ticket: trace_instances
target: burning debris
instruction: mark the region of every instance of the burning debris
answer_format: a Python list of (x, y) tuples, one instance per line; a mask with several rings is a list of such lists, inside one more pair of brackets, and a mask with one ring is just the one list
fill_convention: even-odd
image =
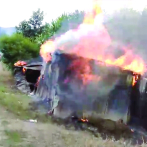
[(62, 120), (60, 120), (54, 119), (54, 122), (60, 124), (65, 124), (65, 126), (67, 129), (71, 129), (73, 126), (75, 130), (83, 130), (91, 132), (91, 133), (97, 137), (97, 133), (104, 135), (104, 134), (108, 136), (108, 135), (113, 136), (116, 138), (114, 139), (119, 139), (123, 137), (129, 139), (127, 138), (132, 138), (134, 134), (134, 130), (130, 128), (124, 123), (122, 119), (117, 120), (119, 121), (114, 121), (109, 119), (105, 119), (100, 117), (97, 115), (90, 115), (86, 117), (88, 118), (83, 117), (79, 118), (76, 114), (73, 114), (72, 116), (66, 119)]
[(25, 61), (18, 61), (13, 65), (16, 66), (23, 66), (27, 64)]
[(19, 89), (23, 92), (28, 93), (32, 92), (35, 89), (37, 80), (40, 75), (40, 72), (42, 68), (42, 60), (41, 58), (37, 58), (35, 59), (34, 59), (30, 61), (19, 61), (14, 64), (15, 68), (14, 74), (15, 76), (16, 84), (18, 88)]

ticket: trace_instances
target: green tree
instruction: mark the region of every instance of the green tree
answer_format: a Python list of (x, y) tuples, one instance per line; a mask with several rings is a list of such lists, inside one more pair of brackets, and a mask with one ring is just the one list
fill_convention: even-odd
[(52, 36), (55, 37), (59, 36), (67, 31), (71, 29), (73, 29), (77, 28), (78, 25), (82, 23), (84, 17), (84, 13), (83, 11), (79, 11), (77, 10), (73, 13), (67, 14), (63, 14), (55, 20), (54, 20), (50, 23), (46, 23), (44, 27), (44, 31), (40, 35), (35, 38), (35, 42), (40, 45), (45, 41), (52, 37)]
[(33, 39), (44, 31), (44, 26), (42, 24), (44, 17), (44, 15), (43, 10), (42, 12), (39, 8), (37, 11), (33, 12), (33, 14), (29, 20), (28, 21), (24, 20), (25, 21), (20, 22), (19, 26), (16, 26), (16, 29), (17, 33), (22, 33), (25, 37), (29, 37), (29, 38)]
[(8, 68), (12, 70), (13, 68), (14, 63), (19, 60), (25, 60), (33, 58), (38, 56), (39, 54), (39, 46), (36, 44), (32, 42), (27, 38), (25, 37), (21, 34), (14, 34), (10, 36), (5, 35), (1, 37), (0, 38), (0, 45), (1, 51), (3, 54), (2, 60), (8, 67)]

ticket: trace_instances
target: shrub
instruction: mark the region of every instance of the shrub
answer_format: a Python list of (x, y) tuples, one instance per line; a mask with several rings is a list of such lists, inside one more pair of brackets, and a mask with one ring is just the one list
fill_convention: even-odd
[(13, 68), (14, 63), (19, 60), (25, 60), (29, 59), (33, 57), (37, 57), (39, 54), (39, 46), (35, 43), (31, 42), (29, 39), (24, 37), (23, 35), (19, 34), (12, 34), (14, 35), (10, 36), (5, 35), (1, 37), (0, 38), (0, 45), (1, 51), (3, 54), (2, 60), (8, 67), (8, 68), (12, 70)]

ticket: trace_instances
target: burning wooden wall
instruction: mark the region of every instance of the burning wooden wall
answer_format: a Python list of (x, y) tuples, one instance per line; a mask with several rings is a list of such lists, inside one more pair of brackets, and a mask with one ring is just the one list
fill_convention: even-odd
[[(75, 111), (82, 111), (95, 112), (103, 118), (106, 118), (114, 120), (122, 119), (126, 122), (134, 123), (142, 126), (146, 128), (147, 116), (146, 109), (147, 103), (146, 99), (147, 95), (146, 93), (147, 89), (147, 81), (146, 76), (141, 76), (130, 71), (124, 70), (118, 67), (107, 65), (101, 62), (76, 56), (77, 55), (70, 55), (64, 54), (60, 52), (55, 52), (52, 57), (52, 61), (45, 64), (44, 72), (40, 75), (40, 79), (38, 82), (37, 90), (35, 95), (41, 99), (47, 99), (51, 102), (48, 103), (50, 110), (55, 108), (55, 115), (65, 117)], [(40, 62), (39, 67), (36, 61), (32, 63), (19, 67), (19, 71), (15, 76), (17, 82), (19, 86), (22, 85), (25, 87), (22, 90), (30, 92), (30, 87), (28, 82), (28, 78), (30, 74), (23, 73), (23, 68), (34, 71), (30, 78), (34, 75), (38, 76), (35, 77), (36, 81), (44, 62)], [(39, 72), (36, 75), (36, 71)], [(25, 81), (28, 84), (24, 84)]]
[(129, 71), (125, 71), (117, 67), (113, 66), (109, 66), (95, 60), (88, 59), (80, 57), (74, 55), (70, 55), (59, 53), (54, 53), (52, 61), (46, 64), (46, 68), (44, 74), (44, 79), (41, 78), (38, 87), (36, 94), (39, 97), (43, 98), (47, 98), (51, 100), (51, 109), (58, 105), (58, 99), (62, 106), (56, 107), (60, 109), (60, 116), (66, 112), (81, 111), (94, 111), (101, 115), (102, 117), (106, 118), (110, 118), (114, 120), (117, 120), (121, 118), (127, 121), (130, 107), (130, 97), (132, 85), (132, 77), (133, 73)]

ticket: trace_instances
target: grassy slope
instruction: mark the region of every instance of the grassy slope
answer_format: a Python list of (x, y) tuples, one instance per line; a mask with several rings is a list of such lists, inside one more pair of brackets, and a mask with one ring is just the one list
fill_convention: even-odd
[(14, 85), (15, 85), (13, 78), (11, 75), (1, 63), (0, 64), (0, 104), (4, 106), (7, 110), (13, 113), (18, 116), (22, 119), (27, 119), (29, 118), (36, 119), (36, 118), (41, 120), (42, 121), (47, 121), (47, 118), (43, 115), (41, 115), (37, 112), (30, 110), (30, 108), (29, 104), (31, 101), (30, 97), (26, 95), (21, 93), (16, 89)]

